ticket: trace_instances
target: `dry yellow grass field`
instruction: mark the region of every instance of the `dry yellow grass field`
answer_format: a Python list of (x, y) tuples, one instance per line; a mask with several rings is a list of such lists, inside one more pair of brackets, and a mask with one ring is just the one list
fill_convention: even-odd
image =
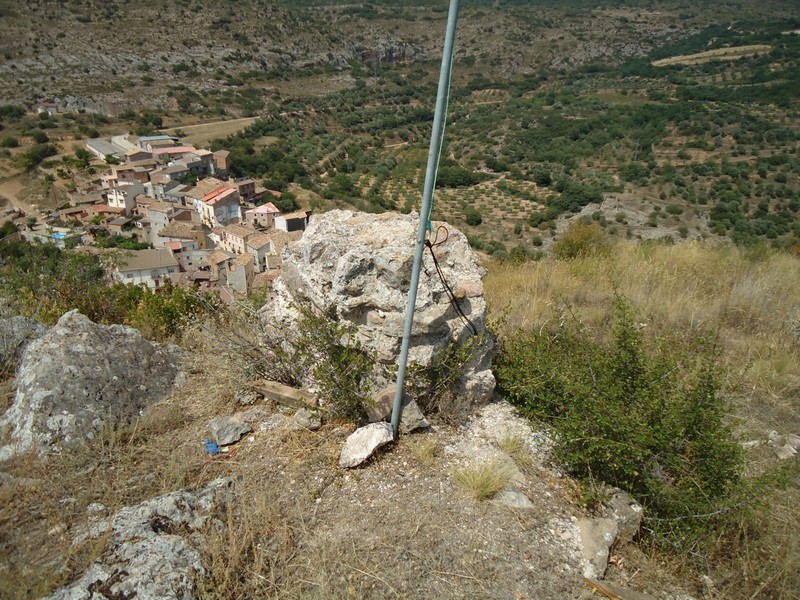
[(212, 140), (218, 138), (225, 138), (229, 135), (237, 133), (255, 122), (256, 117), (249, 117), (245, 118), (182, 126), (163, 130), (163, 132), (174, 136), (179, 131), (183, 133), (182, 142), (199, 147), (205, 146)]
[[(487, 300), (494, 316), (506, 315), (509, 327), (528, 329), (542, 326), (551, 315), (549, 308), (560, 304), (571, 306), (589, 328), (602, 329), (612, 316), (611, 300), (615, 287), (632, 304), (644, 324), (654, 332), (718, 330), (725, 358), (743, 384), (775, 400), (788, 397), (800, 390), (800, 260), (788, 254), (759, 249), (749, 250), (727, 245), (692, 243), (677, 245), (622, 243), (612, 246), (608, 252), (567, 260), (550, 259), (521, 265), (491, 264), (486, 282)], [(772, 425), (786, 424), (786, 418), (800, 425), (794, 410), (788, 410)]]
[(771, 46), (763, 44), (749, 45), (716, 49), (688, 55), (681, 55), (655, 61), (651, 64), (657, 67), (676, 65), (692, 65), (701, 64), (714, 61), (734, 60), (763, 54), (767, 53), (771, 50)]

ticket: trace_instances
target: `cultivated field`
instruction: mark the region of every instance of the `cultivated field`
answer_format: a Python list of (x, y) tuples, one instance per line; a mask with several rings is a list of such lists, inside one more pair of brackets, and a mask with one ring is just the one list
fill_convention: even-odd
[(183, 142), (193, 145), (197, 147), (205, 146), (212, 140), (218, 138), (224, 138), (229, 135), (237, 133), (253, 123), (257, 119), (254, 117), (244, 118), (191, 125), (162, 130), (164, 134), (177, 135), (179, 131), (184, 133), (181, 137)]
[(652, 62), (653, 66), (657, 67), (679, 65), (693, 65), (706, 63), (714, 61), (721, 61), (734, 60), (761, 55), (767, 53), (771, 50), (771, 46), (763, 44), (756, 44), (725, 48), (721, 48), (693, 54), (676, 56)]

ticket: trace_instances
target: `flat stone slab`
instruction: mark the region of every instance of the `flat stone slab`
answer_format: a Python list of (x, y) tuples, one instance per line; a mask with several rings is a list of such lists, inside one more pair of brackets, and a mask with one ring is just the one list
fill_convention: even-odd
[(395, 437), (390, 423), (380, 422), (367, 425), (356, 430), (347, 439), (340, 455), (339, 467), (344, 469), (356, 467), (368, 459), (379, 448), (393, 441)]
[(264, 395), (264, 397), (276, 402), (282, 404), (297, 408), (315, 407), (318, 403), (316, 397), (312, 394), (306, 391), (295, 388), (273, 381), (260, 381), (256, 384), (249, 386), (254, 390)]

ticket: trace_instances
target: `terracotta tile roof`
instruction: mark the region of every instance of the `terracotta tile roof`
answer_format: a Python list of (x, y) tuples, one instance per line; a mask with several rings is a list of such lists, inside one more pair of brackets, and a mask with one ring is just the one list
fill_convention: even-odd
[(202, 197), (202, 201), (206, 202), (210, 200), (224, 191), (232, 191), (231, 189), (224, 185), (216, 188), (207, 193)]
[(271, 242), (274, 247), (274, 252), (278, 255), (289, 242), (301, 239), (303, 231), (287, 232), (280, 230), (274, 230), (254, 237), (247, 241), (247, 246), (257, 250), (261, 248), (265, 245)]
[(156, 156), (175, 154), (186, 154), (191, 153), (197, 150), (192, 146), (181, 146), (179, 147), (171, 147), (159, 148), (155, 149), (152, 153)]
[(223, 230), (226, 234), (246, 240), (251, 236), (258, 234), (258, 231), (252, 228), (234, 224), (233, 225), (224, 226)]
[(248, 239), (246, 243), (247, 247), (258, 250), (267, 245), (271, 243), (271, 236), (267, 234), (259, 234), (249, 239)]
[(299, 212), (289, 213), (291, 214), (280, 215), (286, 220), (303, 218), (304, 219), (308, 217), (308, 213), (304, 211), (297, 211)]
[(246, 266), (254, 262), (254, 257), (250, 254), (243, 254), (237, 256), (232, 262), (233, 265), (237, 266)]
[(236, 255), (229, 255), (230, 253), (225, 252), (221, 250), (216, 250), (209, 253), (207, 257), (209, 264), (219, 264), (228, 261)]
[(159, 232), (159, 237), (166, 237), (182, 239), (194, 239), (200, 232), (193, 228), (184, 224), (176, 223), (171, 223)]
[(236, 189), (225, 188), (225, 190), (218, 193), (207, 199), (207, 197), (202, 198), (204, 202), (212, 206), (225, 200), (233, 195), (238, 193)]
[(187, 195), (197, 198), (201, 198), (213, 190), (223, 186), (223, 182), (215, 177), (209, 177), (197, 182), (195, 186), (187, 191)]
[(168, 267), (178, 267), (178, 264), (171, 251), (165, 249), (128, 251), (125, 256), (120, 259), (120, 264), (117, 269), (122, 272), (140, 270), (154, 269)]

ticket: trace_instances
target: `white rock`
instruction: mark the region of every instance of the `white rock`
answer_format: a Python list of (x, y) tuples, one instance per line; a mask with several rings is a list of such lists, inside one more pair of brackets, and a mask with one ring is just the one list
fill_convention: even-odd
[(519, 490), (511, 488), (507, 488), (496, 494), (492, 500), (497, 503), (513, 508), (522, 509), (529, 509), (534, 508), (534, 504), (524, 493)]
[(234, 417), (226, 416), (213, 418), (209, 423), (209, 432), (212, 438), (221, 446), (231, 445), (239, 441), (243, 436), (251, 431), (251, 427), (247, 424)]
[(583, 574), (586, 578), (602, 579), (607, 568), (610, 549), (617, 537), (619, 529), (616, 522), (609, 518), (600, 518), (596, 519), (578, 519), (581, 541), (581, 546), (585, 560)]
[(92, 437), (104, 427), (127, 422), (139, 416), (144, 409), (169, 395), (181, 373), (182, 352), (177, 346), (153, 343), (143, 338), (136, 329), (119, 325), (105, 326), (94, 323), (85, 316), (74, 310), (64, 314), (55, 325), (41, 337), (31, 342), (24, 351), (18, 372), (16, 397), (13, 404), (0, 420), (0, 426), (11, 429), (12, 445), (0, 448), (0, 460), (9, 458), (15, 453), (34, 449), (44, 454)]
[[(419, 216), (388, 213), (380, 215), (335, 210), (313, 217), (301, 240), (286, 245), (282, 255), (282, 274), (273, 284), (274, 297), (260, 312), (268, 330), (281, 322), (292, 331), (300, 316), (295, 304), (301, 295), (319, 309), (332, 309), (339, 321), (357, 325), (358, 338), (366, 350), (387, 363), (395, 361), (399, 355)], [(456, 392), (466, 405), (488, 402), (496, 384), (490, 368), (495, 345), (485, 326), (486, 308), (481, 279), (484, 273), (464, 234), (448, 225), (449, 237), (435, 250), (446, 279), (452, 288), (459, 290), (459, 305), (480, 333), (486, 333), (486, 337), (456, 384)], [(429, 253), (426, 253), (417, 299), (414, 321), (414, 340), (409, 355), (410, 362), (425, 366), (452, 342), (463, 343), (472, 335), (448, 300)], [(285, 330), (276, 329), (274, 334), (285, 337)], [(392, 383), (377, 380), (378, 387)]]
[(391, 423), (380, 422), (367, 425), (356, 430), (347, 439), (340, 455), (339, 468), (351, 468), (360, 465), (365, 461), (379, 448), (393, 441), (394, 437)]

